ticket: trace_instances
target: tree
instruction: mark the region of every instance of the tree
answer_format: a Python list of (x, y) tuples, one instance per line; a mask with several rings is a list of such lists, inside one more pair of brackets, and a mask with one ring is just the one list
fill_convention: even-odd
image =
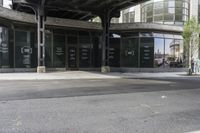
[(189, 69), (189, 74), (192, 74), (190, 73), (191, 71), (191, 67), (192, 61), (193, 59), (197, 59), (198, 58), (199, 50), (199, 42), (200, 38), (199, 37), (200, 31), (200, 27), (196, 18), (194, 17), (193, 16), (190, 20), (185, 23), (184, 28), (183, 34), (184, 42), (184, 47), (187, 59), (186, 60), (186, 64)]

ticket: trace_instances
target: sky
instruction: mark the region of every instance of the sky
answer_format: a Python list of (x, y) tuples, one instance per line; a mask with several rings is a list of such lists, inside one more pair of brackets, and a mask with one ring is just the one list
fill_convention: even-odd
[(3, 0), (3, 6), (9, 8), (10, 8), (9, 5), (12, 4), (12, 0)]

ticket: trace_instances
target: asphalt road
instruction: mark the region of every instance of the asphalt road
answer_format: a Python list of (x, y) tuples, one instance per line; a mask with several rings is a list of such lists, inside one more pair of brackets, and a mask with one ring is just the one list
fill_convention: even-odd
[(165, 79), (160, 80), (152, 79), (103, 79), (94, 80), (75, 80), (23, 81), (0, 81), (0, 133), (182, 133), (196, 131), (200, 130), (200, 80), (174, 80)]

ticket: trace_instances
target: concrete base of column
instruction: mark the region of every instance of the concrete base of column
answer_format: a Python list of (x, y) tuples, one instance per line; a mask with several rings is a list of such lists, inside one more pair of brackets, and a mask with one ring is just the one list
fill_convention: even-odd
[(101, 68), (101, 72), (104, 73), (109, 73), (111, 71), (109, 66), (102, 66)]
[(46, 67), (44, 66), (38, 66), (37, 69), (37, 73), (46, 73)]

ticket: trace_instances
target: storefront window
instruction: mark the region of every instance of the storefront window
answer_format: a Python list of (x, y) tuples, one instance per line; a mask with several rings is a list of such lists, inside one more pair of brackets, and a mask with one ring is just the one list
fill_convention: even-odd
[(184, 67), (184, 60), (183, 45), (183, 40), (166, 39), (165, 39), (165, 66), (168, 67)]
[(119, 67), (120, 65), (120, 42), (121, 38), (110, 38), (110, 44), (109, 59), (109, 65), (112, 67)]
[(92, 61), (93, 67), (101, 67), (102, 57), (102, 53), (101, 44), (100, 39), (101, 41), (100, 36), (96, 35), (94, 35), (93, 37), (93, 41), (92, 56)]
[(8, 28), (4, 27), (0, 27), (0, 67), (2, 68), (6, 68), (10, 67), (9, 62), (9, 50), (8, 35)]
[(45, 61), (46, 67), (52, 68), (50, 67), (54, 66), (52, 65), (53, 61), (52, 56), (53, 55), (52, 50), (52, 34), (50, 33), (46, 33), (45, 38)]
[(175, 54), (174, 47), (175, 47), (174, 43), (174, 39), (165, 39), (165, 67), (170, 67), (168, 68), (173, 67), (175, 67)]
[(68, 68), (73, 69), (77, 69), (78, 65), (78, 60), (77, 62), (78, 56), (78, 36), (76, 35), (71, 35), (73, 36), (68, 36), (67, 39), (67, 46), (68, 52), (67, 50), (68, 54), (67, 52), (68, 56), (67, 54), (68, 60)]
[(154, 38), (141, 38), (140, 41), (140, 67), (143, 68), (152, 68), (154, 65), (153, 61), (154, 63)]
[(139, 38), (122, 38), (121, 54), (121, 66), (124, 67), (138, 67), (138, 57), (139, 51), (138, 53), (139, 42)]
[(34, 34), (29, 31), (15, 31), (15, 64), (16, 68), (29, 68), (34, 67), (36, 66), (35, 62), (35, 58), (34, 58), (33, 54), (35, 55), (36, 53), (35, 52), (36, 48), (34, 46)]
[(79, 66), (82, 68), (89, 68), (91, 64), (91, 52), (92, 40), (90, 39), (93, 39), (89, 37), (91, 36), (79, 36)]
[(160, 38), (155, 38), (154, 41), (154, 67), (164, 67), (164, 39)]
[(53, 55), (53, 59), (54, 67), (59, 68), (64, 68), (65, 66), (65, 55), (66, 57), (65, 52), (65, 36), (63, 35), (58, 35), (58, 34), (56, 35), (55, 33), (54, 38), (54, 44)]

